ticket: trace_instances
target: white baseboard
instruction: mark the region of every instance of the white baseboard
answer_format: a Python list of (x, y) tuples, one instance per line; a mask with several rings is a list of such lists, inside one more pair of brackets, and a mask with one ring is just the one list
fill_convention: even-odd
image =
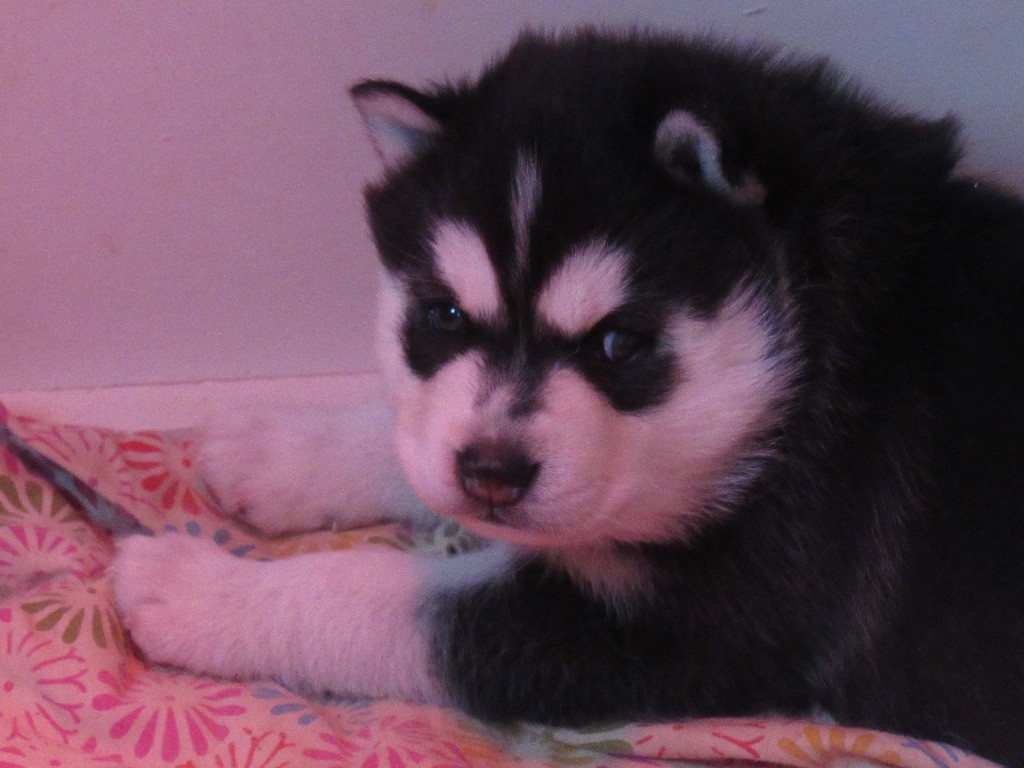
[(145, 429), (172, 429), (195, 425), (217, 411), (243, 406), (344, 405), (381, 395), (381, 381), (375, 372), (326, 376), (218, 381), (149, 385), (0, 393), (0, 401), (12, 412), (33, 415), (58, 423), (86, 424), (124, 430)]

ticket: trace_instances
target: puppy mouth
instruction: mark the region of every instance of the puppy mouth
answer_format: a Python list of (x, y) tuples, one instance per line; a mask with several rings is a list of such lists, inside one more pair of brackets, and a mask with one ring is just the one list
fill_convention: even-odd
[[(463, 476), (459, 479), (465, 502), (462, 512), (467, 517), (487, 523), (515, 529), (535, 529), (534, 524), (520, 502), (528, 495), (530, 483), (516, 484), (497, 482), (486, 476)], [(530, 478), (536, 475), (536, 466), (530, 469)]]
[(526, 494), (527, 488), (522, 485), (505, 485), (494, 483), (478, 477), (463, 477), (460, 482), (463, 490), (468, 496), (475, 500), (476, 505), (483, 509), (487, 519), (497, 520), (503, 518)]
[(468, 496), (464, 498), (462, 503), (452, 516), (467, 524), (482, 523), (492, 526), (498, 526), (516, 529), (530, 529), (534, 528), (528, 517), (518, 503), (523, 494), (518, 494), (519, 498), (513, 498), (511, 493), (506, 503), (500, 503), (496, 500), (481, 501)]
[(527, 454), (519, 449), (503, 442), (479, 441), (470, 444), (457, 453), (455, 459), (455, 473), (462, 491), (469, 500), (488, 513), (489, 517), (494, 518), (500, 510), (506, 510), (515, 507), (526, 495), (534, 483), (540, 470), (540, 463), (531, 461)]
[(535, 546), (546, 544), (552, 533), (536, 524), (522, 507), (516, 504), (502, 505), (474, 502), (467, 499), (467, 503), (447, 515), (470, 530), (482, 536)]
[(582, 539), (586, 538), (580, 531), (569, 528), (563, 529), (546, 525), (537, 515), (541, 512), (530, 501), (504, 506), (475, 501), (464, 495), (462, 502), (440, 513), (458, 523), (471, 532), (481, 537), (502, 541), (531, 550), (548, 550), (580, 545)]

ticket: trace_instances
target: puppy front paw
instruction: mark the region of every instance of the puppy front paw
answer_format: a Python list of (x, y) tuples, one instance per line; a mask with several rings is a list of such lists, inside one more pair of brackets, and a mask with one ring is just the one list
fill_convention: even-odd
[(210, 542), (183, 535), (171, 534), (156, 537), (134, 536), (122, 541), (109, 568), (116, 605), (135, 644), (150, 661), (177, 666), (221, 676), (235, 676), (244, 665), (232, 657), (231, 633), (244, 632), (245, 616), (237, 616), (237, 599), (231, 595), (235, 569), (248, 564), (229, 555)]
[(222, 414), (208, 423), (198, 441), (197, 458), (200, 476), (221, 506), (224, 514), (234, 517), (268, 534), (314, 529), (328, 523), (327, 509), (310, 498), (310, 476), (317, 457), (312, 455), (314, 448), (298, 427), (281, 414), (248, 411)]
[(199, 473), (226, 513), (270, 534), (307, 531), (333, 524), (343, 528), (353, 528), (393, 520), (428, 526), (437, 519), (416, 499), (404, 479), (392, 449), (391, 433), (393, 417), (387, 405), (373, 401), (337, 411), (230, 412), (211, 421), (197, 441)]

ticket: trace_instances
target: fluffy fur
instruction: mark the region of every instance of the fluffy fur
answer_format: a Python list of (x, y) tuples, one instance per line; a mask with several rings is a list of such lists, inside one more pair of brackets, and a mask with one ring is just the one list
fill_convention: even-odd
[[(114, 565), (115, 591), (137, 643), (154, 659), (225, 675), (272, 674), (299, 686), (447, 702), (486, 719), (578, 724), (609, 720), (826, 711), (839, 721), (945, 741), (1013, 766), (1024, 764), (1024, 205), (1010, 195), (951, 174), (959, 156), (955, 124), (904, 116), (859, 93), (825, 65), (695, 41), (585, 33), (562, 38), (526, 35), (476, 82), (419, 90), (386, 81), (363, 82), (352, 91), (387, 173), (366, 191), (370, 218), (384, 267), (378, 347), (393, 397), (395, 464), (376, 410), (333, 418), (368, 429), (330, 429), (311, 419), (211, 424), (202, 455), (214, 491), (269, 532), (333, 521), (356, 524), (381, 513), (422, 520), (423, 505), (505, 545), (438, 561), (397, 553), (332, 553), (267, 564), (248, 563), (179, 537), (127, 541)], [(417, 498), (392, 487), (400, 467)], [(367, 473), (349, 468), (360, 455), (371, 457)], [(279, 613), (253, 612), (279, 598)]]

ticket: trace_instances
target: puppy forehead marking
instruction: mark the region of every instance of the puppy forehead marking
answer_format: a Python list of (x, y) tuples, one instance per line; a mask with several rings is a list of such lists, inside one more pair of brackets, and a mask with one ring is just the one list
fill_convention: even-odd
[(585, 333), (608, 314), (623, 304), (627, 296), (628, 255), (620, 249), (612, 247), (602, 240), (595, 240), (573, 250), (556, 270), (539, 293), (537, 304), (537, 314), (542, 323), (551, 326), (567, 336), (574, 336)]
[(520, 268), (524, 270), (527, 263), (529, 247), (529, 232), (541, 194), (541, 180), (538, 166), (535, 157), (525, 152), (519, 152), (513, 176), (511, 192), (511, 210), (516, 260)]
[(441, 277), (452, 290), (460, 307), (476, 319), (494, 321), (500, 316), (502, 304), (497, 276), (484, 244), (478, 233), (468, 224), (451, 221), (443, 221), (435, 228), (432, 240), (432, 247)]

